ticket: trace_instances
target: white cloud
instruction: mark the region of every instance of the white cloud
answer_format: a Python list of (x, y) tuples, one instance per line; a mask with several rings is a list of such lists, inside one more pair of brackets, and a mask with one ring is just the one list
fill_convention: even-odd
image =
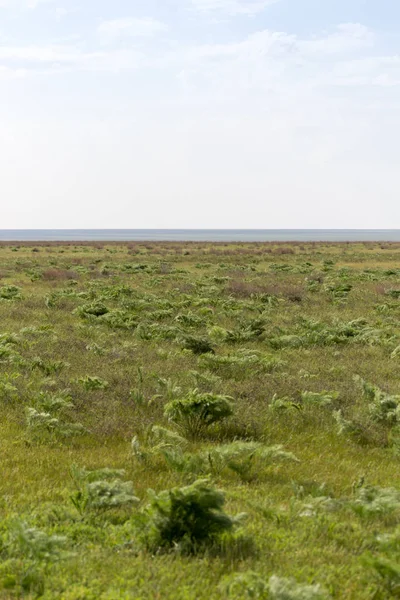
[(41, 4), (46, 4), (54, 1), (52, 0), (0, 0), (0, 8), (15, 9), (19, 10), (22, 9), (35, 9)]
[(26, 0), (26, 4), (28, 8), (33, 9), (37, 8), (40, 4), (49, 3), (53, 1), (54, 0)]
[(266, 30), (259, 31), (250, 35), (242, 41), (228, 44), (214, 44), (200, 45), (190, 50), (190, 55), (195, 58), (235, 58), (261, 61), (271, 58), (278, 58), (289, 61), (301, 57), (311, 60), (324, 58), (334, 55), (347, 54), (373, 45), (374, 35), (368, 28), (358, 24), (345, 24), (337, 27), (336, 31), (321, 36), (308, 39), (291, 34)]
[(122, 37), (151, 37), (163, 32), (167, 31), (168, 28), (166, 24), (158, 20), (151, 18), (123, 18), (104, 21), (98, 26), (98, 33), (107, 40), (112, 41)]
[(321, 53), (324, 55), (330, 54), (347, 53), (360, 49), (372, 47), (375, 40), (375, 34), (367, 27), (358, 23), (348, 23), (339, 25), (334, 33), (328, 33), (324, 36), (314, 37), (309, 40), (299, 40), (298, 45), (300, 50), (305, 53), (310, 53), (317, 54)]
[(3, 75), (15, 76), (22, 72), (26, 75), (34, 73), (56, 73), (62, 71), (97, 71), (114, 72), (137, 69), (144, 64), (145, 56), (139, 52), (131, 50), (94, 51), (90, 52), (82, 50), (79, 46), (57, 45), (49, 45), (47, 46), (0, 46), (0, 69), (3, 69)]
[[(241, 91), (256, 90), (278, 90), (283, 83), (293, 90), (298, 86), (307, 87), (334, 85), (350, 86), (363, 85), (397, 85), (400, 77), (399, 57), (381, 56), (374, 49), (375, 37), (372, 31), (360, 24), (344, 24), (322, 35), (307, 38), (288, 33), (265, 30), (257, 32), (238, 42), (194, 45), (172, 44), (168, 50), (159, 51), (154, 45), (149, 47), (149, 54), (144, 50), (138, 51), (133, 48), (87, 48), (84, 40), (61, 44), (0, 46), (0, 65), (10, 73), (14, 70), (57, 72), (63, 70), (117, 71), (142, 68), (152, 68), (163, 69), (178, 77), (186, 93), (191, 89), (201, 97), (218, 92), (222, 98), (226, 92), (231, 102)], [(126, 19), (103, 22), (98, 30), (112, 42), (120, 36), (150, 36), (166, 29), (163, 23), (149, 19)]]
[(58, 46), (0, 46), (0, 60), (7, 61), (19, 61), (29, 63), (35, 62), (42, 63), (73, 63), (79, 60), (83, 55), (73, 48)]
[(400, 56), (374, 56), (372, 57), (367, 57), (351, 60), (345, 60), (336, 64), (330, 74), (330, 78), (334, 80), (337, 85), (346, 86), (380, 86), (384, 87), (389, 86), (400, 86)]
[[(374, 51), (375, 37), (372, 31), (360, 24), (342, 24), (332, 31), (319, 36), (305, 38), (283, 32), (260, 31), (239, 42), (224, 44), (206, 44), (188, 48), (185, 53), (182, 79), (187, 87), (191, 78), (192, 86), (198, 78), (198, 86), (200, 91), (213, 86), (220, 90), (235, 87), (237, 91), (252, 89), (273, 89), (283, 83), (293, 90), (300, 85), (304, 87), (314, 87), (320, 85), (349, 85), (351, 79), (353, 86), (359, 77), (359, 81), (368, 81), (374, 85), (388, 85), (388, 77), (393, 82), (398, 80), (398, 62), (395, 57), (382, 61)], [(377, 77), (379, 68), (381, 77)]]
[(241, 15), (255, 15), (263, 11), (268, 6), (280, 0), (191, 0), (192, 6), (198, 11), (207, 13), (218, 12), (227, 14), (232, 16)]

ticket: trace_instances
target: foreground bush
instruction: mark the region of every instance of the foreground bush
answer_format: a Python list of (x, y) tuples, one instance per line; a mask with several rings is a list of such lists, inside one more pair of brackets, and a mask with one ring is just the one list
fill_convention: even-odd
[(198, 480), (190, 486), (163, 491), (157, 495), (153, 491), (151, 500), (145, 511), (144, 528), (143, 535), (146, 546), (153, 551), (162, 549), (166, 550), (177, 548), (184, 552), (193, 553), (217, 540), (220, 535), (233, 529), (237, 520), (222, 511), (225, 500), (223, 493), (213, 488), (207, 480)]
[(299, 584), (294, 578), (282, 578), (274, 575), (267, 581), (260, 574), (251, 571), (241, 573), (237, 573), (224, 579), (220, 587), (224, 594), (229, 598), (235, 600), (242, 600), (246, 598), (257, 600), (327, 600), (331, 597), (322, 589), (320, 585), (309, 585)]

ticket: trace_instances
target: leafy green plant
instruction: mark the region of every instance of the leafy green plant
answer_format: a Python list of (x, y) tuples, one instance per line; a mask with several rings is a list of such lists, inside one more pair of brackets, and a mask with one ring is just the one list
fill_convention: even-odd
[(218, 376), (209, 372), (201, 373), (197, 371), (193, 370), (189, 372), (191, 376), (194, 380), (197, 388), (206, 388), (209, 392), (216, 385), (220, 383), (223, 380)]
[(19, 379), (20, 375), (19, 373), (6, 373), (0, 377), (0, 401), (5, 402), (12, 402), (16, 400), (18, 396), (18, 390), (14, 383)]
[(199, 354), (199, 355), (211, 353), (212, 355), (215, 352), (210, 342), (205, 338), (197, 337), (188, 335), (183, 338), (183, 349), (189, 350), (195, 354)]
[(36, 561), (57, 561), (64, 557), (67, 540), (66, 536), (50, 535), (34, 527), (30, 527), (25, 523), (21, 521), (16, 521), (12, 526), (10, 530), (10, 539), (8, 552), (12, 555), (21, 555), (29, 559)]
[(173, 400), (166, 405), (164, 413), (165, 417), (176, 425), (189, 436), (194, 437), (201, 437), (210, 426), (227, 418), (233, 414), (232, 398), (227, 396), (218, 395), (210, 393), (201, 393), (196, 389), (183, 398)]
[(140, 443), (138, 437), (134, 436), (131, 442), (131, 451), (133, 456), (140, 460), (145, 460), (163, 453), (166, 458), (175, 451), (179, 452), (183, 447), (187, 446), (188, 441), (177, 433), (164, 427), (155, 425), (150, 427), (145, 437), (144, 444)]
[(150, 431), (147, 437), (147, 443), (151, 448), (155, 449), (175, 447), (177, 446), (182, 447), (186, 446), (188, 443), (186, 439), (174, 431), (172, 431), (164, 427), (154, 425), (156, 426), (151, 427)]
[(176, 548), (184, 552), (195, 552), (206, 546), (211, 544), (224, 532), (231, 531), (238, 522), (238, 518), (233, 518), (222, 511), (225, 501), (223, 493), (211, 486), (208, 480), (198, 480), (190, 486), (166, 490), (158, 494), (151, 492), (151, 499), (144, 512), (144, 526), (142, 536), (147, 547), (152, 551), (162, 549), (167, 550)]
[(219, 587), (228, 598), (235, 600), (241, 600), (247, 598), (257, 600), (329, 600), (330, 596), (319, 584), (311, 585), (300, 584), (293, 578), (284, 578), (274, 575), (267, 581), (259, 574), (252, 571), (248, 571), (243, 573), (236, 573), (224, 579)]
[(204, 318), (200, 317), (194, 313), (190, 312), (184, 314), (179, 314), (175, 317), (175, 321), (181, 325), (192, 328), (197, 328), (202, 327), (205, 323)]
[[(389, 559), (382, 557), (369, 557), (365, 562), (367, 566), (373, 568), (377, 576), (380, 588), (382, 588), (385, 594), (384, 597), (396, 598), (400, 598), (400, 565)], [(385, 595), (389, 594), (389, 596)]]
[(382, 488), (377, 486), (363, 485), (357, 489), (356, 498), (351, 502), (351, 506), (355, 512), (361, 516), (369, 517), (367, 516), (389, 515), (400, 510), (400, 490), (393, 488)]
[(47, 392), (40, 392), (35, 399), (35, 406), (41, 410), (47, 411), (60, 414), (73, 407), (72, 397), (70, 395), (68, 390), (63, 390), (55, 393)]
[(49, 376), (60, 373), (65, 368), (69, 367), (69, 363), (62, 360), (45, 360), (39, 357), (35, 357), (31, 362), (31, 369), (38, 369), (43, 372), (47, 376)]
[(77, 435), (81, 435), (85, 430), (82, 424), (70, 421), (67, 416), (67, 410), (73, 408), (72, 398), (69, 396), (68, 391), (53, 394), (48, 392), (42, 392), (34, 399), (35, 407), (26, 407), (26, 416), (27, 430), (32, 440), (44, 441), (48, 438), (66, 438)]
[(219, 587), (224, 596), (225, 597), (231, 600), (243, 600), (247, 599), (256, 600), (267, 600), (269, 592), (268, 582), (259, 574), (253, 571), (246, 571), (239, 573), (235, 573), (229, 576), (224, 577), (220, 583)]
[(100, 301), (96, 301), (94, 302), (85, 304), (77, 308), (74, 312), (79, 316), (83, 318), (98, 317), (102, 316), (108, 313), (109, 309)]
[(102, 390), (107, 389), (108, 385), (108, 382), (96, 376), (87, 376), (77, 379), (78, 383), (82, 385), (84, 389), (88, 391), (101, 389)]
[(38, 441), (46, 439), (45, 435), (48, 434), (52, 438), (65, 438), (77, 435), (81, 435), (85, 431), (83, 426), (79, 423), (66, 422), (61, 418), (55, 416), (49, 412), (39, 411), (32, 407), (27, 407), (26, 412), (26, 416), (27, 430), (32, 439)]
[(268, 406), (268, 409), (273, 412), (277, 413), (296, 410), (296, 411), (300, 411), (304, 409), (301, 403), (295, 401), (291, 398), (286, 396), (281, 398), (274, 394)]
[(378, 329), (370, 326), (364, 318), (355, 319), (348, 322), (343, 322), (336, 319), (330, 324), (315, 320), (306, 319), (302, 318), (294, 331), (283, 332), (278, 335), (269, 336), (267, 340), (271, 347), (276, 349), (285, 348), (297, 348), (315, 346), (327, 346), (351, 344), (358, 344), (372, 345), (384, 343), (389, 343), (392, 337), (392, 333), (383, 329)]
[(378, 387), (369, 383), (356, 376), (356, 380), (362, 388), (364, 397), (369, 401), (368, 410), (369, 408), (369, 415), (372, 421), (388, 426), (396, 426), (400, 421), (400, 395), (391, 395), (385, 392)]
[(132, 482), (120, 479), (126, 473), (122, 470), (104, 469), (90, 471), (73, 467), (71, 472), (76, 485), (77, 489), (70, 497), (72, 503), (81, 515), (93, 514), (98, 515), (114, 509), (118, 509), (130, 507), (137, 504), (140, 500), (135, 496)]
[(21, 292), (21, 288), (17, 286), (13, 285), (7, 285), (0, 288), (0, 299), (7, 300), (18, 300), (22, 298)]
[(228, 444), (216, 446), (205, 451), (202, 454), (204, 461), (208, 461), (211, 472), (220, 474), (225, 467), (237, 473), (243, 481), (248, 481), (254, 480), (262, 470), (272, 464), (279, 462), (299, 462), (297, 458), (291, 453), (286, 451), (280, 446), (267, 446), (258, 442), (243, 442), (238, 441)]
[(325, 283), (324, 288), (328, 293), (330, 293), (335, 300), (339, 300), (346, 299), (353, 288), (353, 285), (348, 283), (336, 282), (335, 281), (331, 282), (329, 281)]
[(226, 355), (205, 355), (201, 357), (200, 365), (225, 377), (230, 377), (234, 379), (240, 379), (254, 374), (273, 373), (285, 364), (280, 358), (274, 356), (266, 355), (261, 352), (253, 350), (243, 349), (234, 354)]
[(182, 394), (182, 388), (175, 382), (170, 378), (163, 378), (157, 376), (156, 379), (160, 392), (161, 393), (153, 397), (153, 400), (159, 398), (164, 398), (168, 400), (172, 400), (178, 397)]
[(138, 324), (138, 319), (136, 315), (132, 314), (128, 311), (124, 310), (111, 310), (106, 313), (100, 316), (99, 319), (100, 322), (105, 324), (112, 329), (120, 329), (131, 330), (136, 328)]
[(328, 600), (329, 596), (326, 591), (323, 590), (319, 584), (309, 585), (299, 584), (295, 579), (278, 577), (274, 575), (269, 580), (268, 587), (269, 585), (269, 598), (272, 600)]
[(369, 433), (367, 428), (364, 424), (357, 421), (346, 419), (343, 415), (342, 410), (337, 410), (332, 413), (337, 426), (337, 431), (338, 435), (343, 435), (347, 436), (351, 438), (355, 441), (361, 444), (368, 443), (370, 438)]
[(330, 392), (326, 391), (320, 392), (314, 392), (306, 391), (301, 393), (301, 398), (304, 405), (317, 406), (323, 406), (321, 407), (331, 406), (334, 401), (338, 398), (339, 394), (336, 392)]

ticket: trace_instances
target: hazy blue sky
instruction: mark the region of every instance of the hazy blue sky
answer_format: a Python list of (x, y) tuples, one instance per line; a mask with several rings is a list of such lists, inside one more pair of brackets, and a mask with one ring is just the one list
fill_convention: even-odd
[(0, 0), (0, 228), (147, 227), (364, 228), (400, 228), (400, 1), (393, 0)]

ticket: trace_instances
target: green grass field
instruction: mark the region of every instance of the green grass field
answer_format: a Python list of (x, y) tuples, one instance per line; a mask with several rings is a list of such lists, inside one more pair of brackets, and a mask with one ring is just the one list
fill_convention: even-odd
[(400, 244), (214, 244), (192, 243), (54, 244), (0, 245), (0, 435), (1, 461), (0, 598), (34, 598), (74, 600), (268, 598), (272, 600), (363, 599), (400, 598)]

